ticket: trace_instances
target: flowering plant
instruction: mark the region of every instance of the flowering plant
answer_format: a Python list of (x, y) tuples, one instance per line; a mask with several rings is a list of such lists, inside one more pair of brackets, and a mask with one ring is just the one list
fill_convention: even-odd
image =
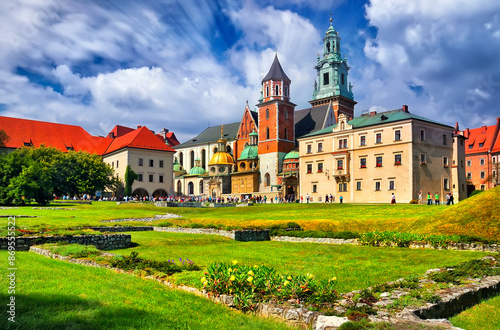
[(259, 302), (268, 301), (277, 301), (281, 302), (293, 299), (297, 301), (321, 303), (326, 302), (334, 302), (338, 297), (338, 293), (334, 288), (336, 284), (336, 276), (329, 280), (320, 282), (316, 281), (313, 275), (309, 274), (305, 276), (301, 275), (283, 275), (278, 273), (272, 268), (266, 266), (260, 265), (249, 266), (245, 265), (240, 265), (236, 260), (231, 263), (214, 263), (209, 266), (205, 275), (201, 280), (203, 287), (208, 293), (217, 295), (226, 294), (233, 295), (236, 307), (243, 310), (255, 310)]

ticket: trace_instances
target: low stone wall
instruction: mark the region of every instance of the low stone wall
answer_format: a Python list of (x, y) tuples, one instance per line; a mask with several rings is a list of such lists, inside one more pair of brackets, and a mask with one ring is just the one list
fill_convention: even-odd
[(412, 242), (409, 247), (415, 249), (420, 249), (424, 248), (437, 249), (460, 250), (474, 251), (495, 252), (500, 252), (500, 245), (496, 244), (492, 244), (486, 245), (488, 244), (462, 243), (457, 243), (451, 244), (446, 247), (434, 247), (428, 243), (416, 242)]
[(178, 233), (200, 234), (213, 235), (217, 235), (227, 237), (233, 239), (237, 241), (270, 241), (269, 230), (240, 230), (230, 231), (213, 229), (197, 228), (170, 227), (153, 227), (155, 231), (171, 232)]
[(156, 215), (151, 218), (128, 218), (120, 219), (104, 220), (100, 221), (101, 223), (120, 222), (133, 222), (131, 221), (140, 222), (150, 222), (160, 220), (177, 218), (181, 218), (183, 216), (175, 214), (167, 213), (168, 214)]
[(270, 238), (272, 241), (287, 242), (311, 243), (330, 244), (359, 244), (357, 240), (358, 239), (345, 239), (323, 238), (318, 238), (302, 237), (280, 236), (274, 236)]
[(88, 227), (86, 228), (101, 232), (120, 232), (141, 231), (152, 231), (154, 230), (152, 226), (114, 226), (110, 227)]
[(202, 203), (192, 202), (154, 202), (155, 206), (160, 207), (201, 207), (203, 206)]
[[(38, 236), (26, 237), (16, 237), (15, 240), (16, 244), (15, 245), (16, 251), (28, 251), (32, 245), (38, 245), (48, 243), (67, 242), (71, 244), (93, 245), (100, 250), (111, 250), (130, 247), (131, 243), (131, 234), (110, 234), (108, 235), (89, 235), (67, 236), (46, 236), (42, 237)], [(7, 237), (0, 237), (0, 250), (7, 250), (9, 245), (8, 246), (9, 238)]]

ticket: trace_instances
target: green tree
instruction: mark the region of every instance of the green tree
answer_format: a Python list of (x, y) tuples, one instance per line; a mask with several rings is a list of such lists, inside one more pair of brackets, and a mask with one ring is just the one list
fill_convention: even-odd
[(4, 147), (8, 141), (9, 139), (9, 138), (4, 130), (0, 130), (0, 147)]
[(125, 193), (124, 191), (125, 196), (131, 196), (132, 194), (132, 185), (135, 179), (136, 180), (138, 177), (138, 175), (131, 169), (129, 165), (127, 165), (125, 173)]

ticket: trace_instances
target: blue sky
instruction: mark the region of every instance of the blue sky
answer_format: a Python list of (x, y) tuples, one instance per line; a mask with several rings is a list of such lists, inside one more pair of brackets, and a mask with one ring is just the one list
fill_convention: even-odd
[(105, 135), (117, 124), (128, 126), (145, 125), (155, 131), (168, 127), (182, 142), (207, 127), (240, 120), (247, 100), (253, 109), (259, 97), (261, 79), (268, 71), (276, 49), (283, 68), (292, 81), (291, 96), (297, 110), (308, 107), (316, 75), (314, 68), (317, 54), (322, 51), (322, 39), (332, 12), (334, 25), (342, 39), (342, 51), (351, 67), (348, 80), (353, 83), (357, 115), (366, 110), (391, 110), (408, 104), (410, 112), (451, 125), (458, 121), (462, 129), (494, 124), (500, 110), (500, 4), (497, 0), (422, 0), (418, 1), (394, 0), (349, 1), (345, 0), (315, 1), (296, 0), (262, 1), (251, 0), (201, 1), (139, 1), (7, 0), (0, 2), (0, 115), (80, 125), (93, 134)]

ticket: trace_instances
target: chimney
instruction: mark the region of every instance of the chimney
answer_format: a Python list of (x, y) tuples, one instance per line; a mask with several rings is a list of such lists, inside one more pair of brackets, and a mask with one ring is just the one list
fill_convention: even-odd
[(141, 128), (143, 126), (141, 125), (137, 125), (137, 129)]
[(110, 132), (107, 137), (110, 138), (115, 138), (115, 133), (114, 132)]
[(377, 113), (377, 111), (372, 111), (368, 114), (370, 114), (370, 116), (376, 115)]
[(485, 125), (483, 126), (482, 127), (482, 132), (485, 133), (486, 133), (487, 129), (487, 126)]
[(403, 105), (402, 107), (403, 111), (409, 113), (408, 106), (409, 105)]
[(469, 128), (466, 128), (465, 134), (467, 135), (465, 135), (467, 139), (468, 137), (469, 139), (470, 133)]

